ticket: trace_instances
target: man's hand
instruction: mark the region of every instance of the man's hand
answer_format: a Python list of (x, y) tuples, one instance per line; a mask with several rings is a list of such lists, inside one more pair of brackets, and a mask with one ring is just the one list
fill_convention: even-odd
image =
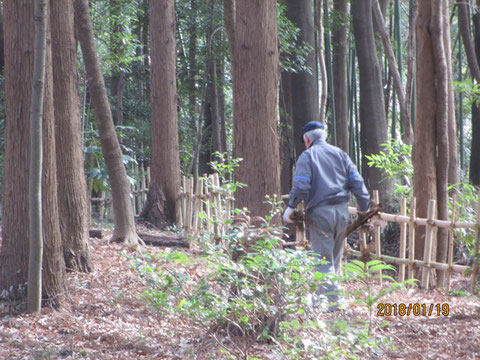
[(283, 219), (284, 223), (289, 224), (287, 223), (293, 224), (294, 222), (292, 218), (292, 214), (293, 215), (295, 209), (291, 208), (292, 207), (287, 207), (283, 215)]

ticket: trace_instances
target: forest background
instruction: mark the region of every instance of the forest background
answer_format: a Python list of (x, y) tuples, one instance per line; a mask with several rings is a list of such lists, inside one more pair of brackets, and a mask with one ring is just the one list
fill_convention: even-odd
[[(475, 219), (476, 189), (480, 184), (480, 116), (478, 97), (480, 42), (479, 3), (471, 1), (329, 0), (241, 1), (229, 0), (43, 1), (46, 21), (43, 115), (43, 167), (42, 178), (43, 302), (60, 308), (65, 301), (67, 271), (90, 272), (91, 261), (87, 243), (91, 217), (104, 221), (104, 206), (90, 206), (90, 198), (111, 198), (110, 220), (114, 223), (113, 240), (132, 246), (139, 244), (130, 194), (139, 179), (139, 172), (151, 168), (148, 198), (139, 218), (162, 228), (178, 223), (180, 203), (180, 176), (185, 175), (195, 179), (214, 171), (208, 163), (221, 158), (242, 158), (233, 175), (235, 182), (249, 185), (236, 190), (236, 207), (249, 209), (251, 215), (267, 215), (265, 195), (286, 194), (290, 187), (295, 160), (303, 149), (299, 134), (306, 121), (324, 121), (329, 131), (329, 142), (347, 151), (361, 171), (369, 190), (378, 190), (384, 209), (398, 209), (400, 196), (417, 197), (417, 216), (426, 218), (428, 200), (437, 199), (437, 218), (447, 220), (454, 193), (466, 220)], [(34, 0), (2, 1), (2, 116), (1, 150), (2, 240), (0, 251), (0, 289), (6, 289), (10, 297), (22, 298), (27, 280), (33, 230), (24, 226), (33, 204), (28, 197), (31, 165), (29, 120), (34, 58)], [(447, 262), (447, 232), (440, 229), (432, 256), (438, 261)], [(457, 256), (471, 259), (475, 238), (465, 235), (457, 246)], [(419, 230), (414, 254), (423, 260), (424, 235)], [(445, 272), (438, 271), (438, 286), (445, 283)]]

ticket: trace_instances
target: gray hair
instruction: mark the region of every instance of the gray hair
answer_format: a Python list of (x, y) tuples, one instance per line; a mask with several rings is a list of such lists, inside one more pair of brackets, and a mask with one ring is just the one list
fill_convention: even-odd
[(303, 135), (313, 142), (314, 141), (317, 139), (319, 139), (322, 141), (326, 141), (327, 135), (326, 131), (323, 129), (318, 128), (307, 132)]

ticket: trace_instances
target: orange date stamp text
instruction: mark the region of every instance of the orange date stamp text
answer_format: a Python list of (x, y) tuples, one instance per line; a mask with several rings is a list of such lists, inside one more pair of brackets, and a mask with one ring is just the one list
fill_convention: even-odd
[(379, 303), (377, 306), (377, 316), (385, 317), (394, 316), (429, 316), (442, 316), (447, 317), (450, 313), (450, 307), (448, 303), (428, 303), (430, 304), (422, 303)]

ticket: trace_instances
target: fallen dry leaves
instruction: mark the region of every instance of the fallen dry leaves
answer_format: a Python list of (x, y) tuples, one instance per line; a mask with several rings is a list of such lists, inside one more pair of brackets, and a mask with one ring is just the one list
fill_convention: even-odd
[[(90, 239), (94, 266), (94, 271), (89, 274), (75, 273), (68, 274), (69, 301), (65, 308), (59, 311), (44, 309), (40, 315), (12, 315), (8, 313), (8, 307), (0, 308), (0, 359), (222, 359), (218, 343), (184, 319), (159, 312), (139, 297), (145, 289), (145, 283), (131, 267), (127, 250), (118, 244), (109, 243), (105, 240)], [(480, 300), (478, 296), (453, 296), (437, 290), (405, 290), (390, 295), (381, 301), (387, 303), (412, 303), (427, 304), (448, 303), (450, 307), (450, 316), (408, 316), (374, 317), (375, 324), (386, 323), (387, 327), (376, 327), (376, 331), (391, 337), (395, 349), (385, 351), (374, 358), (383, 359), (480, 359)], [(332, 318), (352, 320), (352, 316), (367, 318), (366, 309), (350, 304), (345, 312), (322, 315), (326, 319)], [(265, 344), (256, 344), (249, 355), (262, 359), (281, 359)], [(453, 282), (453, 290), (468, 289), (468, 281), (458, 275)], [(170, 249), (148, 247), (150, 253), (161, 253)], [(352, 290), (360, 285), (351, 283)]]

